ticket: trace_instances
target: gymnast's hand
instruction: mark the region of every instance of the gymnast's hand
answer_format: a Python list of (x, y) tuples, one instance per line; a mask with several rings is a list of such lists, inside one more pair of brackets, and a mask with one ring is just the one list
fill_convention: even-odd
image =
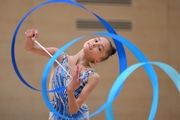
[(26, 37), (32, 39), (32, 40), (36, 40), (38, 37), (38, 31), (35, 29), (30, 29), (25, 32)]
[(73, 77), (71, 78), (73, 78), (71, 82), (69, 83), (68, 88), (69, 93), (70, 92), (74, 92), (80, 85), (82, 79), (78, 77), (80, 76), (79, 75), (83, 67), (81, 66), (77, 66), (77, 67), (76, 71), (74, 76), (73, 74)]

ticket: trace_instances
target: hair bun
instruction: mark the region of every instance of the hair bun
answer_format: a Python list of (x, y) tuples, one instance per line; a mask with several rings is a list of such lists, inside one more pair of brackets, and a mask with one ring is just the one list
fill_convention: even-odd
[(116, 53), (116, 49), (117, 48), (113, 47), (112, 48), (111, 56), (115, 54)]

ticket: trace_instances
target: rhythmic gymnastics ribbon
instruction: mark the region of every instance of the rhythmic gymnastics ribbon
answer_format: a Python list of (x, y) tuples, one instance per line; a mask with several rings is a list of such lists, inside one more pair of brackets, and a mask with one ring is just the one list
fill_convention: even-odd
[[(152, 63), (148, 61), (148, 60), (139, 49), (127, 40), (117, 35), (113, 28), (103, 19), (99, 16), (86, 8), (78, 3), (70, 0), (52, 0), (45, 2), (35, 7), (25, 15), (18, 25), (15, 31), (12, 42), (11, 53), (12, 61), (14, 69), (16, 73), (22, 82), (27, 86), (34, 90), (41, 91), (37, 89), (28, 84), (23, 78), (20, 73), (16, 64), (14, 49), (15, 44), (16, 36), (20, 27), (23, 22), (27, 17), (29, 15), (38, 8), (44, 5), (56, 2), (63, 2), (65, 3), (74, 5), (90, 12), (103, 24), (109, 33), (100, 33), (90, 34), (93, 35), (106, 36), (112, 38), (116, 46), (118, 52), (119, 62), (121, 63), (119, 67), (122, 74), (121, 73), (117, 79), (116, 79), (115, 83), (119, 83), (117, 84), (112, 86), (112, 87), (108, 96), (107, 102), (102, 105), (98, 110), (89, 116), (86, 117), (91, 117), (99, 113), (106, 108), (106, 119), (109, 120), (113, 120), (114, 118), (112, 110), (112, 104), (114, 100), (120, 92), (122, 88), (123, 84), (122, 80), (123, 82), (129, 76), (132, 71), (136, 69), (140, 66), (143, 66), (151, 81), (153, 89), (153, 98), (152, 105), (149, 117), (148, 119), (150, 120), (154, 119), (157, 108), (158, 100), (158, 83), (157, 79), (156, 74), (151, 64), (154, 64), (161, 67), (171, 78), (175, 84), (179, 91), (178, 85), (179, 86), (180, 86), (178, 82), (174, 82), (179, 80), (179, 78), (175, 80), (174, 79), (167, 69), (167, 67), (168, 66), (168, 68), (173, 68), (171, 67), (165, 64), (159, 63)], [(42, 78), (42, 94), (45, 102), (49, 109), (53, 112), (61, 117), (66, 118), (68, 117), (64, 116), (63, 116), (55, 110), (52, 107), (49, 101), (47, 94), (46, 86), (47, 80), (47, 75), (49, 72), (50, 68), (57, 57), (64, 51), (73, 44), (78, 41), (86, 36), (82, 36), (70, 42), (64, 46), (50, 59), (45, 68), (44, 71)], [(140, 63), (137, 65), (139, 65), (137, 68), (136, 64), (132, 66), (136, 66), (134, 67), (130, 66), (127, 70), (125, 70), (127, 65), (126, 58), (126, 57), (122, 43), (128, 48), (130, 49), (132, 53), (133, 53)], [(52, 91), (55, 92), (59, 90), (60, 89)], [(172, 72), (175, 73), (175, 70)], [(132, 67), (133, 69), (130, 69)]]
[[(104, 26), (107, 30), (109, 32), (115, 34), (117, 34), (113, 28), (108, 24), (110, 23), (108, 23), (102, 18), (93, 12), (89, 10), (80, 4), (71, 0), (50, 0), (45, 2), (44, 2), (36, 6), (27, 13), (22, 19), (19, 23), (15, 30), (14, 35), (12, 40), (11, 53), (12, 63), (15, 71), (17, 75), (24, 84), (30, 88), (34, 90), (39, 91), (38, 89), (33, 87), (26, 82), (20, 73), (16, 63), (15, 56), (15, 51), (14, 53), (15, 45), (16, 37), (19, 29), (21, 25), (28, 16), (34, 11), (38, 8), (44, 6), (44, 5), (58, 2), (61, 2), (73, 5), (79, 7), (92, 13)], [(125, 52), (123, 47), (121, 43), (117, 42), (114, 40), (116, 47), (119, 52), (118, 51), (118, 56), (120, 64), (119, 65), (120, 73), (126, 69), (127, 67), (127, 62)], [(119, 89), (120, 90), (118, 91), (116, 97), (122, 88), (122, 85)], [(111, 109), (111, 114), (113, 114), (112, 111), (112, 107), (108, 109)], [(56, 91), (55, 89), (54, 91)]]
[[(89, 12), (90, 12), (104, 25), (108, 32), (115, 34), (117, 34), (111, 25), (108, 23), (102, 18), (93, 12), (89, 10), (80, 4), (71, 0), (50, 0), (45, 2), (44, 2), (36, 6), (29, 11), (21, 20), (17, 26), (14, 33), (12, 41), (11, 50), (11, 57), (13, 66), (15, 71), (17, 75), (24, 84), (30, 88), (34, 90), (39, 91), (38, 89), (33, 87), (26, 82), (19, 71), (19, 70), (16, 63), (15, 54), (15, 47), (16, 37), (19, 30), (19, 29), (26, 18), (33, 12), (40, 7), (41, 7), (48, 4), (56, 3), (60, 2), (69, 4), (76, 6), (88, 11)], [(125, 51), (121, 43), (119, 43), (115, 41), (114, 40), (117, 50), (121, 52), (118, 52), (118, 56), (121, 66), (119, 64), (120, 71), (124, 71), (127, 67), (127, 63)]]
[[(172, 80), (176, 86), (179, 92), (180, 92), (180, 85), (179, 74), (175, 69), (168, 65), (164, 63), (158, 62), (140, 62), (142, 63), (135, 64), (129, 67), (117, 78), (112, 87), (108, 96), (107, 102), (100, 107), (97, 111), (89, 116), (90, 117), (91, 117), (97, 114), (106, 108), (107, 110), (107, 106), (112, 104), (111, 103), (114, 101), (115, 98), (114, 97), (119, 89), (119, 88), (130, 74), (136, 69), (141, 66), (146, 66), (150, 64), (153, 64), (160, 67)], [(60, 54), (73, 44), (81, 39), (85, 37), (86, 36), (82, 36), (80, 37), (75, 39), (70, 42), (62, 47), (57, 52), (48, 62), (44, 70), (42, 80), (42, 92), (45, 102), (48, 107), (52, 111), (59, 116), (62, 116), (55, 110), (54, 110), (50, 103), (48, 98), (46, 86), (47, 82), (47, 73), (49, 73), (50, 69), (48, 68), (51, 68), (54, 62)], [(102, 33), (95, 33), (88, 36), (95, 36), (99, 35), (100, 36), (104, 36), (112, 38), (114, 38), (124, 44), (137, 58), (142, 59), (143, 54), (142, 53), (137, 47), (130, 42), (124, 38), (120, 36), (118, 36), (114, 34), (105, 33), (101, 32)], [(152, 104), (151, 115), (150, 113), (149, 120), (153, 120), (154, 119), (156, 108), (157, 110), (158, 99), (155, 99)], [(114, 119), (112, 114), (110, 114), (106, 113), (106, 118), (109, 120), (110, 120)], [(155, 85), (153, 81), (154, 77), (153, 74), (149, 74), (149, 78), (150, 78), (153, 85), (153, 86)], [(153, 92), (153, 96), (155, 96), (158, 92), (158, 86)], [(146, 67), (148, 68), (146, 69), (152, 69), (150, 68)]]

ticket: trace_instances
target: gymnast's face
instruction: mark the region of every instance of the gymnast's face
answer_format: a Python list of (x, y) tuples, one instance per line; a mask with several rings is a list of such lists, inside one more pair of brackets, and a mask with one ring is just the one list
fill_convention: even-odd
[(102, 37), (95, 37), (97, 38), (93, 38), (85, 42), (83, 47), (85, 54), (87, 58), (88, 59), (94, 62), (94, 63), (98, 63), (101, 62), (101, 58), (105, 57), (107, 54), (107, 52), (110, 48), (110, 44), (108, 40), (106, 38)]

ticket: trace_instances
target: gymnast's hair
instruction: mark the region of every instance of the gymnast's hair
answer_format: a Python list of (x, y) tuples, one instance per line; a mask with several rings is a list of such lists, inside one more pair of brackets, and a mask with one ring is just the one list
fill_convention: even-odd
[(108, 40), (110, 44), (110, 49), (106, 52), (106, 56), (101, 59), (101, 63), (102, 62), (108, 59), (108, 58), (116, 53), (116, 49), (113, 45), (112, 47), (112, 43)]

